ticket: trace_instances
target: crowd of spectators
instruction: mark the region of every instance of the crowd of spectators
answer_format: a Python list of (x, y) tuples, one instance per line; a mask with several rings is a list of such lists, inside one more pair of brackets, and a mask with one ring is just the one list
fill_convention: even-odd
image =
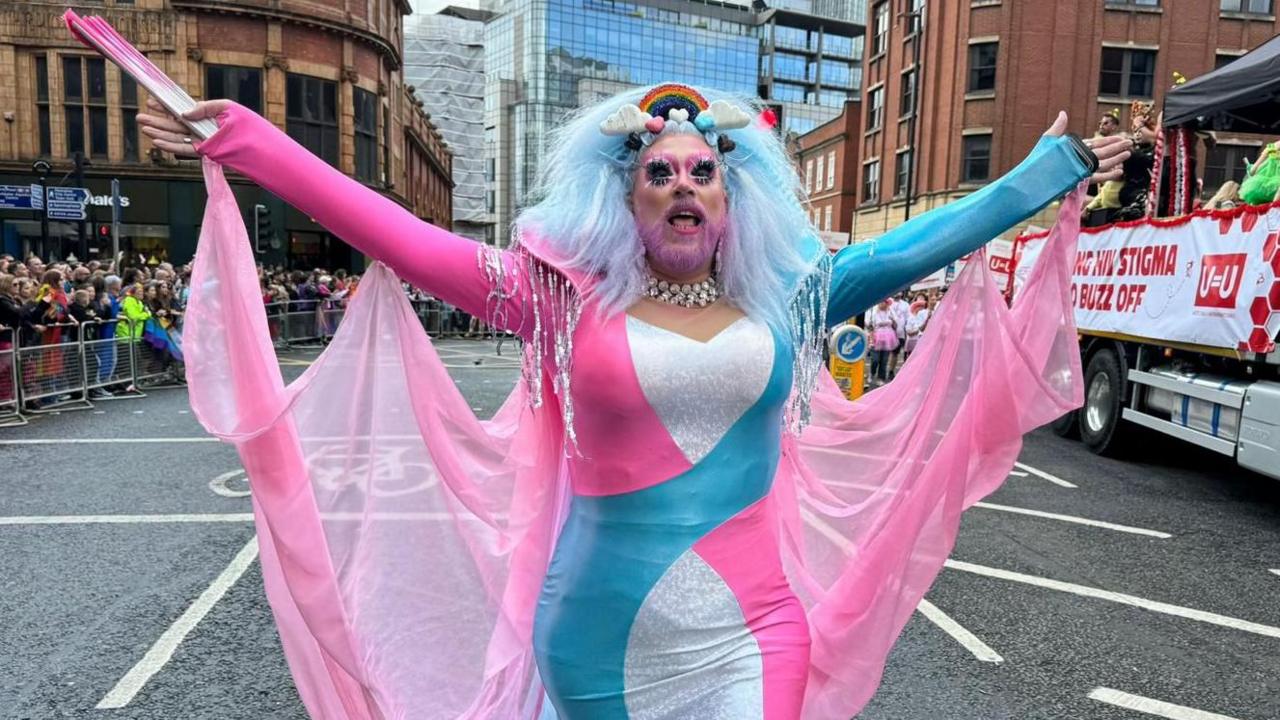
[[(140, 341), (149, 326), (153, 335), (165, 341), (175, 356), (179, 343), (181, 323), (190, 276), (190, 266), (177, 269), (167, 263), (126, 267), (114, 261), (77, 261), (72, 257), (60, 262), (47, 262), (35, 255), (23, 261), (6, 254), (0, 256), (0, 353), (15, 347), (33, 347), (112, 339)], [(57, 381), (67, 363), (62, 353), (44, 353), (23, 369), (23, 383), (29, 388)], [(12, 398), (13, 382), (10, 364), (0, 362), (0, 403)], [(109, 353), (96, 354), (96, 371), (111, 378), (115, 363), (114, 346)], [(110, 397), (112, 390), (104, 386), (91, 390), (90, 399)], [(60, 396), (45, 400), (50, 403), (68, 399)], [(173, 364), (174, 357), (166, 357), (166, 365)], [(115, 390), (129, 390), (126, 384)], [(98, 346), (116, 343), (94, 343)]]

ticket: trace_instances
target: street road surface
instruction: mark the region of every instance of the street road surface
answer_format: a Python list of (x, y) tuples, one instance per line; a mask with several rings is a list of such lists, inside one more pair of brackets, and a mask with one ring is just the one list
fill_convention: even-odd
[[(1241, 471), (1218, 457), (1156, 437), (1146, 438), (1124, 462), (1097, 458), (1078, 445), (1039, 430), (1029, 436), (1018, 467), (1002, 488), (966, 515), (952, 558), (894, 648), (879, 694), (859, 717), (868, 720), (1077, 719), (1275, 720), (1280, 711), (1280, 483)], [(287, 720), (306, 718), (289, 676), (261, 587), (246, 482), (233, 450), (206, 437), (188, 408), (184, 389), (154, 390), (144, 399), (102, 403), (94, 410), (40, 417), (26, 427), (0, 431), (0, 719)], [(442, 354), (471, 405), (485, 417), (496, 409), (519, 374), (509, 345), (501, 358), (486, 341), (441, 342)], [(282, 369), (294, 378), (315, 358), (315, 351), (283, 355)]]

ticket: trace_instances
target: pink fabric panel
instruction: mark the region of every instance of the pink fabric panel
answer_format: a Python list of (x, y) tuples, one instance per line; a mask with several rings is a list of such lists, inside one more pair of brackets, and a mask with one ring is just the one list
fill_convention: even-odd
[(732, 518), (695, 543), (693, 549), (726, 583), (738, 600), (748, 627), (756, 639), (762, 653), (764, 680), (764, 720), (793, 720), (799, 716), (809, 667), (810, 636), (804, 610), (787, 581), (781, 565), (778, 547), (777, 521), (773, 499), (766, 497)]
[(1080, 405), (1082, 397), (1080, 363), (1069, 293), (1082, 190), (1065, 199), (1046, 251), (1014, 308), (1008, 308), (981, 255), (971, 261), (943, 301), (913, 354), (894, 381), (852, 404), (842, 397), (831, 378), (825, 375), (814, 398), (813, 423), (798, 437), (788, 437), (773, 494), (778, 503), (786, 569), (807, 609), (814, 642), (803, 716), (807, 720), (844, 720), (860, 711), (876, 691), (891, 647), (953, 548), (962, 511), (1001, 485), (1020, 452), (1023, 434)]
[(645, 397), (635, 373), (628, 342), (625, 313), (602, 320), (593, 306), (585, 309), (575, 337), (574, 377), (572, 383), (580, 456), (570, 456), (574, 491), (581, 495), (598, 496), (632, 492), (670, 479), (688, 470), (691, 466)]

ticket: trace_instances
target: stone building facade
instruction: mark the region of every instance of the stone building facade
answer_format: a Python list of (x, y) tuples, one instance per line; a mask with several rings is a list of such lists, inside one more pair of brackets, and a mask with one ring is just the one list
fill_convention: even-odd
[[(106, 0), (72, 5), (77, 12), (102, 16), (196, 99), (227, 97), (258, 111), (326, 161), (428, 220), (448, 227), (450, 221), (451, 155), (426, 113), (401, 81), (402, 19), (410, 10), (405, 0), (278, 0), (268, 4), (246, 0)], [(110, 180), (121, 181), (122, 248), (134, 254), (182, 262), (193, 256), (205, 195), (197, 161), (177, 161), (153, 149), (133, 118), (146, 101), (146, 92), (115, 67), (72, 39), (60, 17), (66, 3), (14, 0), (0, 8), (0, 76), (15, 79), (0, 85), (0, 184), (38, 183), (32, 164), (41, 159), (50, 164), (49, 185), (76, 185), (72, 158), (79, 152), (87, 159), (82, 181), (93, 195), (87, 234), (75, 223), (51, 222), (45, 254), (105, 254), (99, 235), (110, 218)], [(261, 189), (233, 176), (233, 187), (251, 230), (255, 204), (267, 219), (261, 261), (298, 267), (360, 267), (364, 259), (311, 220)], [(41, 245), (38, 212), (0, 209), (0, 239), (6, 252), (17, 254)]]

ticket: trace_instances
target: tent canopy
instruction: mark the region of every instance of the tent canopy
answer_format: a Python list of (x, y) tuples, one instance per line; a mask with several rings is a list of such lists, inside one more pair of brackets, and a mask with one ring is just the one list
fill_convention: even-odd
[(1191, 124), (1203, 129), (1251, 133), (1280, 134), (1280, 34), (1233, 62), (1173, 89), (1165, 96), (1164, 123), (1168, 126)]

